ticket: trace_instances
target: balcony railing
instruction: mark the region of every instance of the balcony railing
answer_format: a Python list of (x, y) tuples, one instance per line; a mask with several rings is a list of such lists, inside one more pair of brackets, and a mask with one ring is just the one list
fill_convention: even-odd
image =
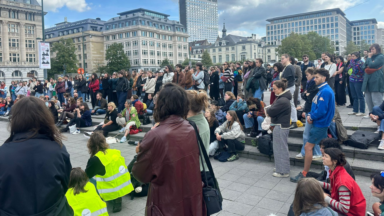
[(11, 36), (19, 36), (19, 33), (13, 32), (8, 32), (8, 35)]
[(18, 51), (19, 49), (19, 47), (9, 47), (9, 50), (12, 51)]

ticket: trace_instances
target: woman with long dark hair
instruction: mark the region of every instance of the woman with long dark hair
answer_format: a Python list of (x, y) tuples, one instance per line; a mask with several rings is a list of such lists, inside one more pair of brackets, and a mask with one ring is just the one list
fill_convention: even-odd
[(172, 67), (173, 66), (168, 65), (166, 67), (165, 65), (164, 72), (162, 83), (163, 86), (168, 83), (171, 83), (173, 81), (174, 73)]
[(218, 71), (216, 71), (214, 67), (211, 67), (210, 69), (211, 73), (210, 80), (209, 91), (211, 99), (216, 100), (220, 99), (219, 98), (219, 93), (220, 95), (219, 88), (219, 80), (220, 80)]
[(336, 104), (339, 106), (344, 106), (346, 102), (346, 91), (345, 93), (346, 85), (346, 81), (345, 83), (346, 77), (344, 71), (345, 64), (344, 62), (344, 58), (341, 56), (336, 57), (337, 69), (335, 73), (335, 96)]
[(58, 119), (58, 112), (55, 106), (55, 103), (52, 101), (48, 101), (48, 107), (51, 113), (54, 118), (54, 122), (57, 123)]
[(253, 71), (256, 66), (256, 65), (255, 61), (247, 61), (248, 64), (246, 64), (246, 69), (244, 69), (244, 75), (245, 73), (243, 80), (244, 78), (243, 84), (243, 88), (246, 100), (251, 97), (253, 97), (253, 92), (246, 90), (246, 85), (248, 81), (249, 78), (251, 78)]
[(154, 94), (156, 85), (157, 77), (153, 77), (153, 73), (152, 71), (148, 71), (147, 74), (146, 82), (144, 86), (143, 87), (143, 91), (145, 92), (145, 96), (144, 97), (143, 102), (146, 103), (148, 99), (148, 94)]
[(280, 73), (284, 70), (284, 66), (280, 63), (278, 62), (279, 63), (275, 63), (273, 66), (274, 71), (275, 71), (273, 75), (272, 80), (270, 87), (271, 92), (270, 99), (270, 104), (273, 104), (274, 100), (275, 102), (276, 97), (275, 93), (273, 91), (273, 83), (278, 80), (280, 80)]
[(351, 56), (352, 58), (348, 67), (348, 74), (350, 75), (349, 80), (349, 82), (353, 99), (353, 112), (348, 113), (348, 115), (352, 115), (363, 116), (365, 115), (365, 100), (364, 95), (362, 89), (364, 78), (364, 74), (365, 74), (363, 70), (364, 63), (361, 59), (360, 54), (359, 52), (354, 52)]
[(335, 87), (334, 86), (335, 82), (335, 78), (337, 69), (337, 65), (333, 62), (335, 62), (334, 55), (328, 54), (330, 53), (325, 53), (325, 64), (324, 69), (328, 70), (329, 72), (330, 77), (328, 81), (327, 81), (330, 87), (335, 91)]
[(92, 73), (91, 78), (89, 85), (90, 90), (91, 100), (92, 107), (93, 109), (95, 108), (96, 100), (96, 95), (100, 87), (99, 84), (99, 80), (96, 73)]
[(234, 79), (233, 71), (232, 71), (228, 62), (224, 62), (223, 66), (224, 68), (224, 72), (222, 77), (220, 78), (223, 80), (224, 84), (224, 90), (225, 92), (232, 91), (233, 84), (231, 83), (235, 80)]
[(37, 79), (36, 84), (33, 89), (35, 92), (35, 97), (39, 98), (40, 96), (44, 96), (44, 87), (40, 80), (38, 80)]
[(65, 194), (68, 189), (69, 176), (72, 168), (69, 155), (65, 147), (62, 142), (62, 136), (55, 125), (53, 117), (43, 101), (35, 97), (24, 97), (12, 106), (12, 112), (18, 114), (12, 116), (9, 127), (10, 129), (10, 136), (0, 148), (0, 189), (0, 201), (0, 211), (6, 215), (58, 215), (62, 216), (73, 215), (71, 208), (66, 203)]

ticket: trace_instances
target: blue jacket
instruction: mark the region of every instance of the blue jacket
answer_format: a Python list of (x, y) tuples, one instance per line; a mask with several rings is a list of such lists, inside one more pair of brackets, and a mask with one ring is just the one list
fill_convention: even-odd
[(336, 212), (329, 207), (322, 207), (318, 204), (315, 204), (316, 207), (317, 205), (319, 209), (311, 212), (305, 213), (300, 214), (300, 216), (334, 216), (339, 215)]
[(335, 110), (335, 97), (334, 93), (332, 89), (328, 84), (327, 82), (324, 83), (318, 86), (319, 90), (319, 91), (313, 99), (312, 102), (311, 112), (309, 113), (310, 117), (313, 121), (313, 126), (321, 128), (328, 128), (334, 116)]
[(224, 115), (226, 115), (221, 109), (217, 109), (219, 110), (215, 113), (215, 116), (218, 121), (220, 125), (224, 123), (226, 120), (226, 116)]
[(248, 107), (246, 102), (242, 100), (239, 101), (241, 102), (237, 102), (237, 100), (233, 102), (229, 109), (230, 110), (237, 111), (241, 111), (248, 112)]
[(88, 110), (84, 112), (83, 112), (81, 116), (81, 119), (85, 120), (85, 123), (87, 127), (92, 126), (92, 123), (91, 112), (92, 111)]

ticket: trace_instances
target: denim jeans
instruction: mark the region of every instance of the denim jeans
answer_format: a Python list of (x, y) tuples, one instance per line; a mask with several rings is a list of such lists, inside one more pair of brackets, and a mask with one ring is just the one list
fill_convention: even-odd
[(5, 99), (7, 97), (7, 93), (5, 92), (2, 93), (4, 94), (0, 94), (0, 98), (1, 97)]
[(118, 110), (119, 114), (124, 108), (124, 106), (127, 96), (127, 92), (117, 92), (118, 102)]
[(362, 90), (362, 86), (363, 82), (350, 82), (351, 90), (352, 97), (354, 102), (353, 105), (353, 112), (358, 113), (359, 111), (359, 107), (361, 113), (365, 113), (365, 99)]
[(60, 101), (60, 105), (61, 107), (64, 102), (65, 102), (63, 94), (65, 93), (57, 93), (58, 100)]
[(92, 115), (95, 115), (96, 113), (99, 114), (106, 114), (106, 110), (102, 109), (97, 109), (95, 113), (92, 113)]
[[(378, 106), (374, 106), (373, 109), (372, 114), (375, 115), (379, 115), (384, 113), (383, 109), (382, 111), (381, 108)], [(383, 132), (384, 132), (384, 119), (382, 120), (381, 121), (381, 122), (379, 130)]]
[(151, 110), (147, 109), (147, 115), (152, 115), (153, 114), (153, 110)]
[[(248, 118), (247, 113), (246, 112), (243, 116), (244, 121), (245, 125), (245, 128), (252, 128), (255, 122), (254, 118), (252, 117), (253, 118)], [(262, 116), (258, 116), (257, 118), (258, 126), (258, 130), (262, 132), (261, 125), (264, 120), (264, 118)]]
[(73, 97), (74, 93), (74, 88), (72, 86), (70, 93), (71, 97)]
[(80, 91), (77, 91), (78, 97), (78, 98), (82, 97), (85, 102), (84, 94)]
[(44, 96), (43, 92), (42, 94), (41, 94), (37, 92), (35, 93), (35, 97), (39, 98), (40, 96)]
[[(313, 124), (309, 124), (306, 119), (306, 122), (303, 135), (303, 145), (301, 151), (301, 153), (304, 157), (305, 155), (305, 150), (304, 148), (309, 139), (310, 131), (313, 126)], [(313, 154), (313, 156), (317, 156), (322, 155), (319, 145), (314, 145)], [(308, 116), (307, 114), (306, 117)]]
[(262, 100), (263, 90), (262, 91), (260, 87), (258, 90), (256, 90), (253, 96), (255, 98), (259, 98), (257, 99)]
[(17, 97), (13, 92), (12, 95), (12, 101), (15, 101)]

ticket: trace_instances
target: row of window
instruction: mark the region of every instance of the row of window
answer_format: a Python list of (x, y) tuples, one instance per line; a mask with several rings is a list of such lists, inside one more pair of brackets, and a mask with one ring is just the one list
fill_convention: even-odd
[[(16, 63), (20, 62), (20, 56), (19, 58), (20, 54), (18, 53), (9, 53), (9, 61), (12, 62)], [(26, 54), (26, 62), (35, 63), (36, 61), (36, 55), (34, 54)], [(4, 61), (3, 60), (3, 56), (1, 52), (0, 54), (0, 62)]]
[[(11, 47), (18, 48), (19, 46), (19, 39), (11, 38), (9, 38), (9, 47)], [(28, 48), (35, 48), (35, 41), (33, 40), (25, 40), (25, 47)], [(2, 44), (1, 41), (1, 37), (0, 39), (0, 48)]]
[[(72, 39), (73, 43), (80, 42), (82, 42), (81, 37), (77, 38), (74, 38)], [(83, 39), (83, 41), (86, 41), (86, 36), (84, 36)]]
[[(19, 25), (17, 24), (8, 24), (8, 32), (15, 33), (19, 33)], [(33, 26), (26, 25), (25, 28), (25, 34), (34, 34), (35, 30), (35, 27)]]
[[(274, 23), (278, 23), (291, 21), (295, 20), (306, 19), (313, 18), (317, 17), (328, 16), (332, 15), (332, 12), (328, 12), (324, 13), (320, 13), (309, 15), (304, 16), (300, 16), (284, 19), (276, 20), (272, 22)], [(337, 15), (335, 18), (336, 19), (338, 19)]]
[[(133, 32), (120, 33), (115, 35), (111, 35), (105, 36), (105, 41), (114, 40), (120, 39), (134, 37), (138, 36), (138, 32), (136, 31), (131, 31)], [(174, 36), (164, 35), (146, 31), (141, 31), (141, 36), (143, 37), (147, 37), (165, 40), (172, 41), (173, 37)], [(185, 37), (181, 37), (177, 36), (177, 41), (180, 41), (187, 42), (187, 38)]]
[(286, 28), (294, 27), (309, 25), (327, 23), (338, 22), (338, 16), (334, 16), (336, 17), (331, 17), (308, 20), (304, 21), (306, 20), (296, 22), (281, 24), (273, 25), (269, 25), (267, 26), (267, 30), (273, 30)]
[[(222, 55), (219, 55), (218, 58), (218, 62), (216, 56), (214, 56), (213, 55), (212, 60), (214, 64), (217, 63), (221, 63), (223, 62)], [(230, 56), (228, 55), (226, 55), (226, 59), (225, 61), (235, 61), (235, 54), (232, 54), (231, 56), (231, 60), (230, 60)], [(246, 60), (246, 55), (242, 54), (241, 56), (240, 54), (241, 60), (242, 61)]]
[[(138, 20), (134, 20), (132, 21), (128, 21), (110, 24), (107, 24), (106, 26), (106, 30), (115, 29), (132, 26), (140, 25), (152, 27), (163, 30), (172, 31), (172, 27), (171, 26), (155, 23), (151, 22), (153, 21)], [(186, 32), (184, 28), (176, 26), (175, 29), (175, 31), (182, 32)]]
[[(317, 33), (322, 36), (326, 36), (332, 40), (336, 39), (336, 41), (339, 37), (338, 33), (338, 29), (335, 29), (335, 32), (333, 29), (330, 29), (326, 30), (318, 30)], [(290, 36), (287, 33), (286, 35), (282, 35), (267, 37), (267, 41), (282, 40)], [(295, 33), (304, 34), (308, 33), (307, 32), (295, 31)], [(336, 35), (333, 35), (334, 33)], [(330, 35), (331, 33), (332, 35)]]
[(353, 31), (357, 31), (368, 30), (372, 29), (374, 31), (375, 30), (375, 26), (373, 25), (368, 25), (370, 26), (355, 27), (353, 27)]
[[(161, 57), (161, 56), (166, 57), (173, 57), (173, 52), (166, 52), (156, 51), (156, 56)], [(151, 56), (155, 56), (155, 51), (153, 50), (142, 50), (142, 54), (143, 56), (147, 56), (149, 54)], [(126, 55), (129, 56), (138, 56), (139, 54), (139, 50), (134, 50), (132, 51), (126, 51)], [(187, 57), (187, 53), (184, 53), (178, 52), (178, 57)]]
[[(156, 60), (154, 59), (142, 59), (142, 64), (145, 65), (154, 65), (156, 64)], [(132, 66), (133, 65), (140, 65), (140, 59), (133, 59), (133, 61), (130, 60)], [(157, 60), (157, 65), (161, 65), (162, 61), (163, 60)], [(170, 64), (173, 65), (173, 60), (169, 60)], [(182, 60), (180, 60), (179, 63), (182, 63)]]
[(330, 26), (330, 24), (316, 25), (314, 26), (298, 27), (290, 29), (270, 31), (267, 32), (267, 36), (274, 35), (282, 34), (286, 33), (285, 34), (289, 33), (294, 32), (294, 29), (296, 32), (307, 31), (315, 31), (323, 29), (329, 29), (331, 28), (332, 30), (332, 32), (334, 27), (337, 32), (338, 30), (338, 23), (335, 23), (335, 26), (332, 22)]

